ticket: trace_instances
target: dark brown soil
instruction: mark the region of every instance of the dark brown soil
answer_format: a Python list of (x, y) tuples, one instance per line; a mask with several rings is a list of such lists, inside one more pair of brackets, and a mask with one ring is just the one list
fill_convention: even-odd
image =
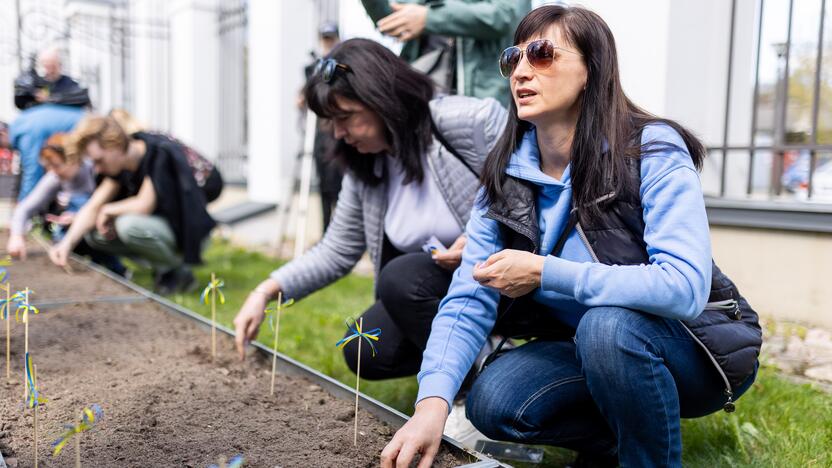
[[(74, 305), (44, 310), (30, 321), (30, 349), (37, 372), (39, 389), (48, 401), (39, 411), (39, 460), (41, 466), (73, 466), (74, 449), (71, 443), (58, 457), (52, 458), (50, 444), (58, 437), (64, 423), (76, 422), (83, 407), (97, 402), (104, 409), (104, 419), (81, 438), (83, 464), (88, 467), (204, 467), (223, 458), (243, 453), (246, 467), (307, 467), (378, 466), (380, 452), (395, 431), (366, 412), (360, 412), (359, 447), (353, 447), (353, 401), (338, 400), (310, 381), (278, 374), (275, 397), (269, 396), (270, 360), (261, 356), (238, 362), (231, 338), (218, 334), (218, 360), (210, 362), (210, 332), (185, 318), (176, 316), (152, 302), (139, 303)], [(5, 358), (0, 359), (0, 452), (8, 459), (16, 459), (19, 466), (33, 466), (32, 411), (22, 409), (23, 325), (12, 324), (12, 382), (5, 382)], [(14, 287), (28, 285), (38, 293), (32, 302), (59, 299), (136, 294), (119, 285), (76, 264), (72, 276), (52, 266), (44, 255), (37, 255), (10, 268)], [(443, 449), (436, 466), (453, 466), (468, 463)], [(0, 323), (0, 353), (5, 351), (5, 324)]]

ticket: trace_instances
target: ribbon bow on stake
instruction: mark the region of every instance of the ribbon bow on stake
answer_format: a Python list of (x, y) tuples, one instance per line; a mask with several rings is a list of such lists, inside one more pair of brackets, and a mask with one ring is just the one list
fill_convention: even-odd
[[(32, 312), (37, 315), (40, 311), (29, 303), (29, 295), (34, 292), (27, 288), (23, 291), (18, 291), (12, 298), (17, 304), (15, 315), (16, 322), (20, 322), (20, 312), (23, 311), (22, 317), (22, 321), (24, 324), (24, 352), (27, 356), (29, 352), (28, 342), (29, 340), (29, 312)], [(24, 378), (24, 395), (29, 384), (28, 379)]]
[(359, 390), (360, 374), (361, 350), (361, 339), (363, 338), (370, 346), (374, 357), (376, 353), (375, 347), (372, 341), (378, 341), (381, 334), (381, 329), (377, 328), (367, 331), (363, 331), (363, 316), (356, 322), (354, 319), (346, 321), (348, 328), (352, 333), (338, 341), (336, 345), (339, 349), (343, 349), (347, 344), (353, 340), (358, 339), (358, 349), (356, 375), (354, 435), (354, 446), (357, 446), (357, 439)]
[(362, 331), (363, 318), (358, 321), (348, 319), (346, 323), (352, 334), (343, 338), (336, 343), (336, 345), (339, 349), (343, 349), (349, 342), (357, 338), (362, 338), (367, 341), (371, 348), (373, 357), (375, 356), (376, 352), (373, 341), (379, 341), (381, 330), (379, 327), (369, 331)]
[[(97, 404), (93, 404), (83, 409), (82, 417), (79, 423), (75, 425), (71, 424), (64, 425), (65, 430), (57, 440), (52, 444), (53, 450), (53, 456), (59, 455), (64, 447), (69, 441), (74, 436), (90, 429), (100, 420), (103, 418), (103, 409)], [(80, 437), (75, 437), (76, 456), (75, 463), (76, 468), (80, 468)]]
[(243, 465), (244, 459), (242, 455), (238, 455), (230, 459), (226, 464), (223, 457), (218, 464), (212, 464), (207, 468), (241, 468)]
[(27, 352), (25, 355), (25, 371), (28, 384), (26, 398), (26, 406), (30, 408), (36, 408), (39, 404), (43, 404), (47, 402), (46, 398), (41, 397), (37, 389), (37, 385), (36, 375), (30, 354)]
[(12, 258), (7, 256), (6, 258), (0, 259), (0, 282), (4, 282), (7, 281), (7, 271), (6, 266), (10, 266), (12, 264), (11, 259)]
[(34, 466), (38, 467), (38, 407), (48, 401), (41, 396), (37, 389), (36, 371), (32, 363), (31, 357), (27, 351), (25, 354), (25, 370), (27, 386), (26, 385), (25, 405), (29, 408), (34, 408), (33, 430), (34, 434), (33, 442), (34, 456)]
[(0, 290), (5, 290), (7, 293), (6, 298), (0, 300), (0, 314), (3, 320), (9, 320), (10, 309), (13, 304), (15, 305), (19, 304), (17, 299), (17, 295), (10, 296), (10, 289), (9, 285), (0, 284)]
[(208, 285), (204, 288), (201, 294), (200, 298), (201, 302), (207, 304), (207, 298), (210, 293), (215, 292), (219, 298), (220, 304), (225, 304), (225, 298), (221, 290), (224, 286), (224, 280), (216, 278), (212, 272), (212, 278)]
[(283, 309), (289, 307), (294, 304), (294, 299), (291, 299), (283, 303), (282, 290), (278, 294), (277, 305), (272, 308), (267, 308), (263, 311), (268, 318), (269, 324), (274, 333), (273, 357), (270, 395), (274, 396), (274, 391), (276, 368), (277, 354), (279, 331), (280, 314)]
[(31, 310), (34, 314), (39, 314), (39, 309), (29, 303), (29, 295), (35, 292), (27, 288), (25, 291), (18, 291), (12, 296), (11, 300), (17, 304), (15, 315), (16, 322), (21, 322), (20, 316), (21, 316), (20, 312), (23, 311), (22, 318), (23, 323), (28, 323), (28, 314)]
[(224, 281), (215, 277), (215, 273), (211, 273), (211, 282), (203, 289), (200, 299), (202, 303), (207, 303), (207, 299), (210, 293), (211, 303), (211, 320), (212, 324), (211, 335), (211, 348), (212, 360), (216, 359), (216, 301), (218, 296), (221, 304), (225, 304), (225, 298), (221, 290), (224, 285)]

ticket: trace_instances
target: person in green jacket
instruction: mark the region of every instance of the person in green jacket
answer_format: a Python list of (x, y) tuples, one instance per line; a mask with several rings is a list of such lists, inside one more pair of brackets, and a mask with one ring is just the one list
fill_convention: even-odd
[(425, 53), (423, 40), (428, 34), (457, 38), (457, 53), (461, 58), (462, 67), (456, 66), (456, 93), (479, 98), (492, 97), (507, 106), (509, 95), (507, 81), (501, 77), (498, 65), (494, 57), (498, 57), (502, 50), (512, 45), (512, 34), (518, 22), (531, 8), (531, 0), (419, 0), (390, 3), (386, 0), (362, 0), (365, 9), (382, 33), (396, 38), (405, 43), (400, 56), (411, 63)]

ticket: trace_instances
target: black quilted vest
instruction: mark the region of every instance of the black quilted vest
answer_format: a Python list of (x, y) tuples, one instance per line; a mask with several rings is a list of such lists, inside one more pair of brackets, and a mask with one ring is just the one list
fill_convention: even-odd
[[(732, 392), (750, 377), (755, 370), (762, 342), (762, 334), (757, 314), (740, 294), (736, 286), (714, 263), (710, 294), (706, 308), (698, 318), (682, 323), (711, 359), (725, 383), (726, 411), (733, 411)], [(630, 160), (629, 166), (635, 192), (618, 196), (612, 194), (596, 201), (602, 209), (602, 217), (589, 222), (589, 216), (582, 216), (580, 207), (575, 210), (553, 254), (558, 254), (563, 242), (572, 229), (576, 229), (598, 262), (610, 265), (636, 265), (649, 263), (644, 236), (643, 212), (638, 191), (640, 179), (640, 160)], [(503, 185), (503, 201), (491, 204), (485, 216), (498, 222), (505, 248), (537, 252), (539, 248), (539, 235), (536, 185), (508, 175)], [(501, 296), (496, 331), (505, 335), (519, 337), (544, 337), (549, 339), (566, 338), (575, 332), (552, 320), (543, 308), (528, 295), (515, 299)]]

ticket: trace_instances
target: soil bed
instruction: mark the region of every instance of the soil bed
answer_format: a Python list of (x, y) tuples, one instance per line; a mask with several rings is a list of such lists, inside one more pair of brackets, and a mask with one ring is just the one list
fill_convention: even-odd
[[(204, 467), (221, 459), (243, 453), (246, 467), (378, 466), (380, 452), (395, 430), (363, 410), (360, 414), (359, 447), (353, 447), (353, 402), (336, 399), (310, 380), (278, 374), (275, 397), (269, 397), (270, 361), (257, 353), (242, 364), (236, 357), (231, 338), (218, 332), (218, 359), (213, 364), (210, 357), (210, 332), (185, 318), (175, 316), (153, 302), (74, 305), (45, 309), (30, 321), (30, 349), (37, 371), (40, 391), (48, 401), (39, 411), (39, 460), (41, 466), (72, 466), (74, 456), (72, 443), (56, 458), (52, 458), (50, 445), (60, 434), (63, 424), (77, 421), (83, 407), (96, 402), (104, 409), (104, 419), (92, 430), (82, 435), (83, 465), (90, 467), (167, 466)], [(132, 296), (136, 293), (75, 263), (72, 276), (55, 267), (41, 254), (9, 267), (14, 288), (28, 286), (36, 291), (32, 303), (69, 298), (91, 298), (99, 296)], [(32, 466), (32, 411), (22, 409), (23, 324), (12, 324), (12, 382), (5, 382), (5, 358), (0, 359), (3, 395), (0, 399), (0, 451), (10, 465)], [(455, 466), (475, 461), (458, 458), (443, 447), (435, 466)], [(0, 336), (5, 342), (5, 323)]]

